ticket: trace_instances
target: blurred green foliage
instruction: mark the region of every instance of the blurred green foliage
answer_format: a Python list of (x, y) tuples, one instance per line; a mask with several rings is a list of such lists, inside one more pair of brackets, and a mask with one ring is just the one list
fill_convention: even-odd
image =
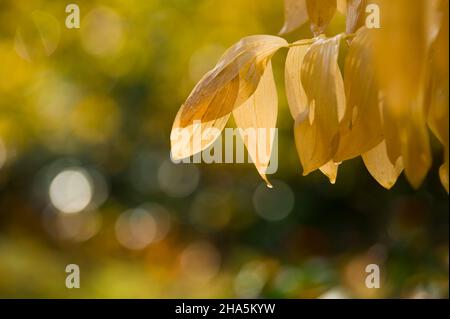
[[(218, 0), (76, 1), (81, 11), (81, 29), (66, 29), (66, 1), (22, 0), (1, 0), (0, 5), (0, 297), (124, 298), (205, 297), (264, 297), (287, 298), (346, 297), (448, 297), (448, 196), (440, 185), (436, 166), (419, 191), (412, 190), (402, 176), (392, 191), (386, 191), (373, 180), (358, 159), (343, 163), (335, 186), (318, 172), (303, 178), (292, 135), (292, 122), (285, 99), (283, 85), (278, 85), (280, 101), (279, 132), (279, 171), (271, 178), (281, 191), (272, 193), (265, 188), (252, 165), (173, 165), (169, 158), (169, 133), (177, 110), (201, 75), (211, 68), (225, 49), (244, 36), (254, 34), (277, 34), (283, 23), (283, 8), (281, 0)], [(380, 264), (382, 279), (381, 289), (366, 289), (365, 284), (365, 266), (371, 263)], [(65, 267), (71, 263), (79, 264), (81, 271), (81, 289), (67, 289)], [(327, 31), (332, 34), (344, 30), (344, 18), (338, 14)], [(274, 58), (275, 75), (282, 84), (283, 51)], [(312, 37), (306, 25), (288, 38), (292, 40)], [(79, 191), (72, 198), (63, 191), (70, 185)]]

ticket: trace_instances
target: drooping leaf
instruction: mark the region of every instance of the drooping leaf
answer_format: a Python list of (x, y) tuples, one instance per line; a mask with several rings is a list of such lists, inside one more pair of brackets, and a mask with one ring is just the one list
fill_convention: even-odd
[(320, 168), (332, 160), (337, 150), (339, 142), (339, 121), (345, 109), (345, 96), (342, 77), (337, 62), (338, 55), (341, 36), (339, 35), (329, 39), (321, 38), (311, 45), (305, 55), (301, 70), (301, 80), (307, 99), (307, 107), (300, 115), (296, 116), (294, 129), (296, 144), (300, 159), (304, 170), (303, 174), (306, 175), (315, 170)]
[(284, 0), (285, 22), (283, 27), (280, 32), (280, 34), (285, 34), (293, 31), (305, 23), (308, 19), (308, 14), (306, 6), (306, 0)]
[(256, 91), (247, 101), (233, 111), (233, 115), (237, 126), (251, 158), (262, 178), (266, 181), (267, 185), (271, 187), (271, 185), (267, 179), (266, 172), (269, 165), (275, 133), (278, 104), (278, 99), (275, 81), (273, 75), (271, 63), (269, 62)]
[(383, 114), (388, 155), (392, 162), (396, 161), (399, 155), (402, 156), (406, 175), (411, 185), (416, 188), (422, 183), (431, 165), (431, 152), (426, 122), (425, 87), (427, 76), (426, 64), (427, 38), (425, 21), (426, 5), (427, 0), (416, 0), (412, 6), (409, 0), (377, 0), (378, 4), (382, 13), (381, 28), (375, 30), (374, 53), (377, 69), (377, 77), (385, 98)]
[(392, 164), (387, 155), (386, 143), (383, 141), (372, 149), (362, 155), (363, 160), (366, 167), (374, 179), (381, 185), (387, 189), (392, 188), (395, 184), (397, 180), (403, 169), (402, 157), (398, 158), (395, 164)]
[(365, 11), (367, 3), (367, 0), (348, 0), (347, 7), (346, 31), (347, 35), (353, 33), (365, 24)]
[(307, 97), (301, 82), (301, 70), (305, 55), (311, 45), (301, 45), (301, 43), (293, 43), (298, 45), (291, 47), (288, 52), (285, 64), (285, 83), (287, 100), (291, 114), (294, 120), (307, 109), (308, 103)]
[(338, 163), (358, 156), (366, 152), (374, 147), (382, 141), (383, 137), (383, 126), (381, 120), (379, 95), (379, 91), (374, 66), (372, 43), (372, 31), (365, 28), (360, 28), (352, 41), (346, 58), (345, 65), (344, 83), (346, 96), (346, 108), (344, 117), (340, 124), (340, 143), (338, 151), (334, 159)]
[(330, 161), (321, 167), (319, 168), (322, 173), (326, 176), (327, 176), (331, 184), (335, 184), (337, 179), (338, 170), (339, 164), (335, 162), (332, 160), (330, 160)]
[[(207, 73), (199, 82), (191, 93), (181, 109), (181, 125), (184, 127), (192, 124), (193, 120), (200, 120), (206, 122), (219, 118), (227, 114), (244, 102), (254, 93), (268, 61), (275, 52), (282, 47), (287, 46), (287, 42), (280, 37), (264, 35), (257, 35), (244, 38), (230, 48), (222, 57), (213, 70)], [(236, 100), (223, 105), (218, 113), (215, 105), (211, 103), (215, 95), (232, 81), (237, 78), (239, 82), (239, 89)]]
[(348, 7), (347, 0), (337, 0), (337, 10), (341, 13), (345, 15), (347, 14), (347, 9)]
[[(230, 113), (209, 122), (204, 122), (197, 120), (190, 125), (183, 128), (180, 123), (181, 112), (178, 113), (173, 124), (170, 138), (171, 140), (171, 155), (174, 160), (180, 160), (189, 157), (202, 151), (213, 144), (225, 126), (230, 116)], [(230, 101), (235, 101), (237, 95), (239, 83), (236, 78), (227, 86), (216, 95), (212, 102), (219, 108), (224, 104), (230, 103)]]
[(391, 112), (385, 111), (391, 109), (385, 96), (382, 90), (380, 99), (382, 118), (383, 129), (383, 133), (386, 143), (386, 147), (388, 156), (391, 162), (394, 163), (402, 156), (402, 148), (401, 141), (398, 135), (400, 128), (400, 124), (397, 120), (395, 116)]
[(449, 32), (449, 14), (448, 1), (442, 1), (442, 17), (440, 21), (440, 30), (431, 47), (430, 54), (431, 69), (430, 88), (430, 98), (428, 118), (428, 124), (433, 133), (437, 137), (444, 147), (444, 162), (440, 168), (440, 179), (447, 192), (449, 192), (449, 102), (449, 48), (448, 44)]
[(332, 19), (336, 11), (337, 5), (336, 0), (306, 0), (306, 4), (309, 18), (311, 23), (311, 30), (315, 36), (323, 34), (326, 28)]
[[(311, 45), (300, 41), (295, 43), (295, 46), (291, 47), (288, 53), (285, 66), (285, 83), (287, 99), (292, 117), (295, 120), (308, 109), (308, 100), (301, 81), (301, 70), (305, 55)], [(331, 161), (330, 162), (321, 167), (320, 170), (329, 178), (330, 182), (334, 184), (336, 180), (338, 168), (338, 165)]]
[[(347, 14), (347, 0), (335, 0), (331, 1), (315, 0), (284, 0), (285, 22), (279, 34), (286, 34), (296, 30), (310, 19), (309, 13), (308, 15), (307, 1), (311, 2), (310, 8), (313, 20), (311, 19), (314, 24), (311, 28), (317, 29), (317, 35), (323, 32), (333, 17), (336, 9), (343, 14)], [(320, 2), (317, 4), (312, 2)]]
[(226, 123), (231, 112), (250, 98), (257, 88), (268, 62), (273, 54), (280, 48), (288, 45), (284, 39), (273, 36), (258, 35), (244, 38), (233, 46), (224, 54), (215, 67), (204, 76), (195, 87), (186, 101), (179, 110), (173, 125), (171, 134), (172, 154), (173, 158), (178, 159), (188, 157), (201, 151), (210, 146), (219, 135)]

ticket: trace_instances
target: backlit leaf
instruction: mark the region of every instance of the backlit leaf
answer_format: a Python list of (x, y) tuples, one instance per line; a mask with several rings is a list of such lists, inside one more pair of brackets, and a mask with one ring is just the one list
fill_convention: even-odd
[[(302, 41), (298, 41), (296, 46), (294, 46), (289, 50), (286, 61), (285, 70), (285, 80), (286, 94), (291, 114), (294, 120), (298, 118), (303, 113), (308, 110), (308, 100), (301, 82), (301, 69), (305, 55), (311, 44), (301, 44)], [(319, 169), (329, 178), (330, 182), (334, 184), (336, 180), (338, 168), (339, 165), (336, 164), (332, 161), (330, 161)]]
[(320, 166), (320, 171), (326, 176), (327, 176), (331, 184), (335, 184), (336, 182), (338, 171), (339, 164), (334, 162), (335, 161), (331, 160), (329, 162), (321, 167)]
[(295, 129), (294, 129), (296, 144), (305, 175), (321, 167), (329, 162), (333, 157), (337, 150), (339, 142), (339, 121), (341, 114), (345, 108), (345, 94), (343, 88), (343, 80), (337, 62), (338, 55), (341, 36), (337, 36), (329, 39), (319, 39), (313, 43), (306, 53), (301, 71), (301, 80), (307, 99), (307, 107), (300, 115), (295, 118)]
[(337, 10), (341, 13), (345, 15), (347, 14), (347, 9), (348, 7), (347, 0), (337, 0)]
[(254, 94), (243, 104), (232, 112), (237, 126), (251, 158), (261, 176), (266, 182), (268, 186), (271, 186), (266, 176), (266, 171), (270, 161), (273, 142), (274, 141), (277, 116), (278, 100), (277, 92), (272, 70), (270, 61)]
[(347, 7), (346, 33), (349, 34), (353, 33), (365, 24), (365, 11), (367, 3), (367, 0), (348, 0)]
[(284, 39), (274, 36), (259, 35), (244, 38), (227, 50), (215, 67), (204, 76), (195, 87), (186, 101), (181, 107), (174, 122), (171, 133), (172, 155), (175, 160), (191, 156), (203, 150), (212, 144), (226, 124), (230, 113), (249, 99), (253, 94), (258, 86), (267, 64), (273, 54), (280, 48), (288, 45)]
[(412, 6), (409, 0), (377, 0), (378, 4), (382, 13), (381, 28), (375, 30), (374, 52), (379, 82), (386, 100), (383, 109), (383, 115), (386, 128), (385, 133), (388, 154), (391, 161), (395, 162), (397, 155), (401, 155), (404, 163), (405, 173), (411, 185), (417, 188), (423, 181), (431, 165), (431, 152), (428, 133), (426, 126), (425, 87), (427, 77), (426, 72), (427, 32), (425, 22), (427, 0), (416, 0)]
[(332, 19), (336, 11), (337, 5), (336, 0), (306, 0), (306, 4), (309, 18), (311, 23), (311, 30), (315, 36), (323, 34), (326, 28)]
[[(191, 125), (185, 127), (181, 127), (180, 120), (182, 113), (180, 109), (173, 124), (170, 139), (171, 137), (171, 155), (174, 160), (178, 160), (189, 157), (202, 151), (213, 144), (225, 126), (230, 116), (230, 113), (216, 119), (207, 122), (203, 122), (199, 120), (195, 120)], [(219, 92), (215, 96), (211, 103), (219, 110), (222, 106), (235, 101), (239, 87), (239, 83), (237, 78), (235, 78), (225, 87)]]
[[(206, 122), (219, 118), (229, 113), (248, 99), (255, 91), (269, 59), (276, 51), (282, 47), (287, 46), (287, 42), (280, 37), (264, 35), (257, 35), (244, 38), (229, 49), (222, 57), (213, 70), (207, 73), (196, 86), (180, 110), (182, 112), (180, 123), (182, 127), (191, 125), (194, 120), (199, 120)], [(237, 79), (239, 83), (239, 90), (235, 101), (230, 100), (219, 109), (212, 102), (216, 94), (222, 90), (232, 81)]]
[(402, 158), (398, 158), (395, 164), (392, 164), (387, 155), (386, 145), (385, 140), (375, 147), (362, 155), (363, 160), (366, 167), (370, 173), (381, 185), (387, 189), (391, 189), (396, 182), (403, 169)]
[(431, 71), (430, 88), (430, 106), (428, 116), (428, 124), (434, 134), (444, 146), (444, 162), (440, 168), (440, 179), (447, 192), (449, 192), (449, 173), (448, 169), (449, 165), (449, 81), (449, 48), (448, 44), (449, 32), (449, 24), (448, 1), (442, 1), (442, 15), (440, 30), (430, 50)]
[(308, 14), (306, 6), (306, 0), (284, 0), (285, 18), (285, 22), (283, 27), (280, 32), (280, 34), (285, 34), (293, 31), (305, 23), (308, 19)]
[(361, 28), (352, 41), (346, 58), (344, 79), (346, 98), (346, 109), (344, 117), (340, 125), (340, 142), (339, 149), (335, 157), (335, 161), (339, 162), (356, 157), (371, 149), (381, 142), (383, 138), (383, 129), (381, 119), (380, 110), (379, 91), (374, 68), (374, 63), (372, 55), (372, 31), (365, 28)]
[(307, 97), (301, 82), (301, 69), (304, 59), (306, 53), (311, 45), (297, 45), (299, 46), (294, 46), (289, 49), (285, 65), (285, 83), (287, 99), (291, 114), (294, 120), (303, 112), (307, 109), (307, 104), (308, 102)]

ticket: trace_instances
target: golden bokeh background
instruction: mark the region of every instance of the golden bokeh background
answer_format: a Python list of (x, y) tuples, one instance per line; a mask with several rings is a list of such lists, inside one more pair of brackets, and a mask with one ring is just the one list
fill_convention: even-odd
[[(283, 5), (281, 0), (77, 0), (81, 15), (81, 28), (66, 29), (66, 1), (23, 0), (1, 0), (0, 5), (0, 297), (77, 298), (159, 298), (234, 297), (315, 298), (448, 297), (448, 196), (440, 184), (437, 172), (442, 150), (433, 139), (436, 163), (419, 191), (413, 190), (402, 176), (394, 189), (388, 192), (372, 180), (359, 159), (346, 162), (341, 167), (336, 185), (331, 185), (319, 171), (302, 178), (292, 131), (293, 124), (284, 95), (283, 74), (285, 52), (278, 52), (273, 61), (279, 96), (279, 170), (272, 178), (274, 190), (266, 188), (252, 165), (174, 165), (169, 158), (169, 134), (176, 112), (200, 77), (214, 65), (225, 49), (245, 36), (253, 34), (277, 34), (283, 24)], [(372, 263), (380, 265), (382, 280), (380, 289), (365, 288), (365, 266)], [(74, 263), (81, 267), (81, 289), (66, 289), (65, 266)], [(327, 30), (331, 35), (345, 30), (345, 18), (338, 12)], [(312, 37), (307, 25), (287, 37), (293, 40)]]

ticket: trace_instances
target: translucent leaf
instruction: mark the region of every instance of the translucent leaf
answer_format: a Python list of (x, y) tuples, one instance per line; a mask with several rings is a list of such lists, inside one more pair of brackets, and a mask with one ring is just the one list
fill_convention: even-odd
[[(288, 102), (292, 117), (294, 120), (308, 109), (308, 99), (301, 83), (301, 69), (305, 55), (311, 45), (300, 45), (302, 41), (297, 41), (298, 46), (294, 46), (290, 48), (286, 59), (285, 76), (286, 93)], [(339, 165), (338, 165), (331, 161), (320, 168), (320, 171), (328, 177), (331, 183), (335, 184)]]
[[(182, 107), (182, 113), (180, 121), (182, 127), (191, 125), (194, 120), (199, 120), (206, 122), (214, 120), (227, 114), (244, 102), (254, 93), (268, 61), (273, 54), (280, 48), (287, 45), (286, 41), (280, 37), (264, 35), (257, 35), (244, 38), (229, 49), (222, 57), (214, 69), (206, 74), (195, 87)], [(228, 104), (223, 104), (218, 112), (216, 105), (212, 102), (216, 94), (236, 78), (239, 80), (239, 91), (235, 101), (230, 100)]]
[[(284, 0), (285, 18), (285, 22), (283, 27), (279, 33), (284, 34), (291, 32), (298, 28), (309, 20), (307, 1), (311, 2), (310, 4), (311, 12), (313, 19), (313, 24), (312, 29), (317, 31), (316, 35), (323, 33), (323, 32), (333, 17), (336, 9), (343, 14), (347, 14), (347, 0), (328, 1), (318, 0)], [(312, 2), (319, 2), (317, 5)]]
[(171, 136), (172, 156), (176, 159), (188, 157), (203, 150), (212, 144), (224, 127), (231, 112), (250, 98), (257, 88), (270, 57), (280, 48), (288, 45), (284, 39), (274, 36), (259, 35), (244, 38), (225, 52), (215, 67), (204, 76), (195, 87), (186, 101), (181, 107), (177, 115), (172, 128)]
[(272, 187), (266, 177), (266, 171), (269, 165), (274, 138), (277, 117), (278, 99), (275, 81), (273, 75), (271, 63), (269, 63), (254, 94), (243, 104), (232, 112), (237, 126), (251, 158), (261, 176), (266, 182), (268, 186)]
[(338, 171), (339, 164), (334, 162), (335, 161), (331, 160), (329, 162), (321, 167), (320, 166), (320, 171), (326, 176), (327, 176), (331, 184), (335, 184), (336, 182)]
[(290, 111), (292, 116), (294, 120), (303, 112), (307, 109), (307, 97), (301, 82), (301, 69), (304, 59), (306, 53), (311, 45), (298, 45), (290, 48), (287, 55), (285, 66), (285, 83), (287, 99)]
[[(174, 121), (171, 133), (171, 155), (174, 160), (178, 160), (189, 157), (202, 151), (214, 143), (214, 142), (220, 134), (229, 119), (230, 113), (216, 119), (206, 122), (195, 120), (191, 125), (184, 127), (181, 126), (180, 121), (182, 114), (182, 109), (180, 109)], [(236, 99), (239, 87), (239, 82), (237, 78), (235, 78), (226, 86), (215, 95), (211, 102), (218, 109), (222, 108), (222, 106), (234, 102)]]
[(395, 160), (395, 154), (390, 152), (399, 152), (403, 159), (406, 176), (413, 187), (419, 187), (426, 175), (431, 165), (431, 153), (428, 132), (426, 126), (425, 90), (426, 86), (426, 59), (427, 45), (426, 8), (427, 0), (416, 0), (412, 6), (409, 0), (378, 0), (377, 2), (380, 6), (382, 28), (375, 30), (374, 53), (377, 66), (379, 83), (386, 99), (383, 110), (385, 126), (387, 148), (390, 160)]
[(367, 3), (367, 0), (348, 0), (347, 9), (346, 31), (347, 35), (353, 33), (365, 24), (365, 11)]
[(444, 164), (442, 164), (439, 170), (440, 179), (442, 184), (448, 193), (449, 191), (449, 159), (448, 146), (445, 152), (445, 160)]
[(341, 13), (345, 15), (347, 14), (347, 10), (348, 6), (347, 4), (347, 0), (337, 0), (337, 10)]
[(339, 141), (339, 110), (345, 109), (345, 94), (343, 88), (343, 80), (337, 62), (340, 41), (341, 37), (337, 36), (329, 39), (318, 39), (307, 51), (302, 65), (301, 74), (301, 80), (307, 99), (307, 107), (300, 115), (295, 118), (295, 126), (294, 130), (297, 149), (304, 170), (303, 174), (306, 175), (328, 163), (336, 153)]
[(346, 98), (346, 109), (344, 117), (340, 124), (340, 143), (338, 151), (335, 157), (335, 162), (341, 162), (358, 156), (374, 147), (383, 140), (383, 130), (380, 112), (379, 91), (375, 73), (371, 47), (372, 47), (372, 35), (371, 31), (361, 27), (352, 41), (346, 58), (344, 79)]
[(311, 23), (311, 30), (315, 36), (323, 34), (326, 28), (332, 19), (336, 11), (337, 5), (336, 0), (306, 0), (307, 9), (309, 18)]
[(447, 192), (449, 192), (449, 174), (448, 170), (449, 162), (449, 75), (449, 48), (448, 44), (449, 32), (449, 24), (448, 1), (442, 1), (443, 6), (442, 11), (443, 14), (440, 25), (440, 30), (436, 38), (431, 47), (430, 54), (431, 67), (430, 90), (430, 98), (428, 118), (428, 125), (435, 135), (444, 146), (444, 162), (440, 169), (440, 175), (441, 181)]
[(305, 23), (308, 19), (308, 14), (306, 6), (306, 0), (284, 0), (285, 18), (285, 22), (283, 27), (280, 32), (280, 34), (285, 34), (293, 31)]
[(402, 158), (398, 158), (395, 164), (392, 164), (387, 155), (386, 145), (385, 141), (383, 141), (371, 150), (367, 152), (362, 155), (363, 160), (366, 167), (370, 173), (377, 181), (381, 185), (387, 189), (392, 188), (395, 184), (397, 180), (403, 169)]
[[(296, 119), (308, 109), (308, 102), (307, 97), (301, 82), (301, 69), (305, 55), (311, 45), (300, 45), (302, 41), (298, 41), (296, 46), (291, 47), (288, 53), (285, 66), (285, 80), (286, 94), (291, 114), (294, 120)], [(320, 168), (321, 172), (325, 174), (329, 178), (330, 182), (334, 184), (336, 180), (338, 168), (339, 165), (335, 164), (332, 160)]]

